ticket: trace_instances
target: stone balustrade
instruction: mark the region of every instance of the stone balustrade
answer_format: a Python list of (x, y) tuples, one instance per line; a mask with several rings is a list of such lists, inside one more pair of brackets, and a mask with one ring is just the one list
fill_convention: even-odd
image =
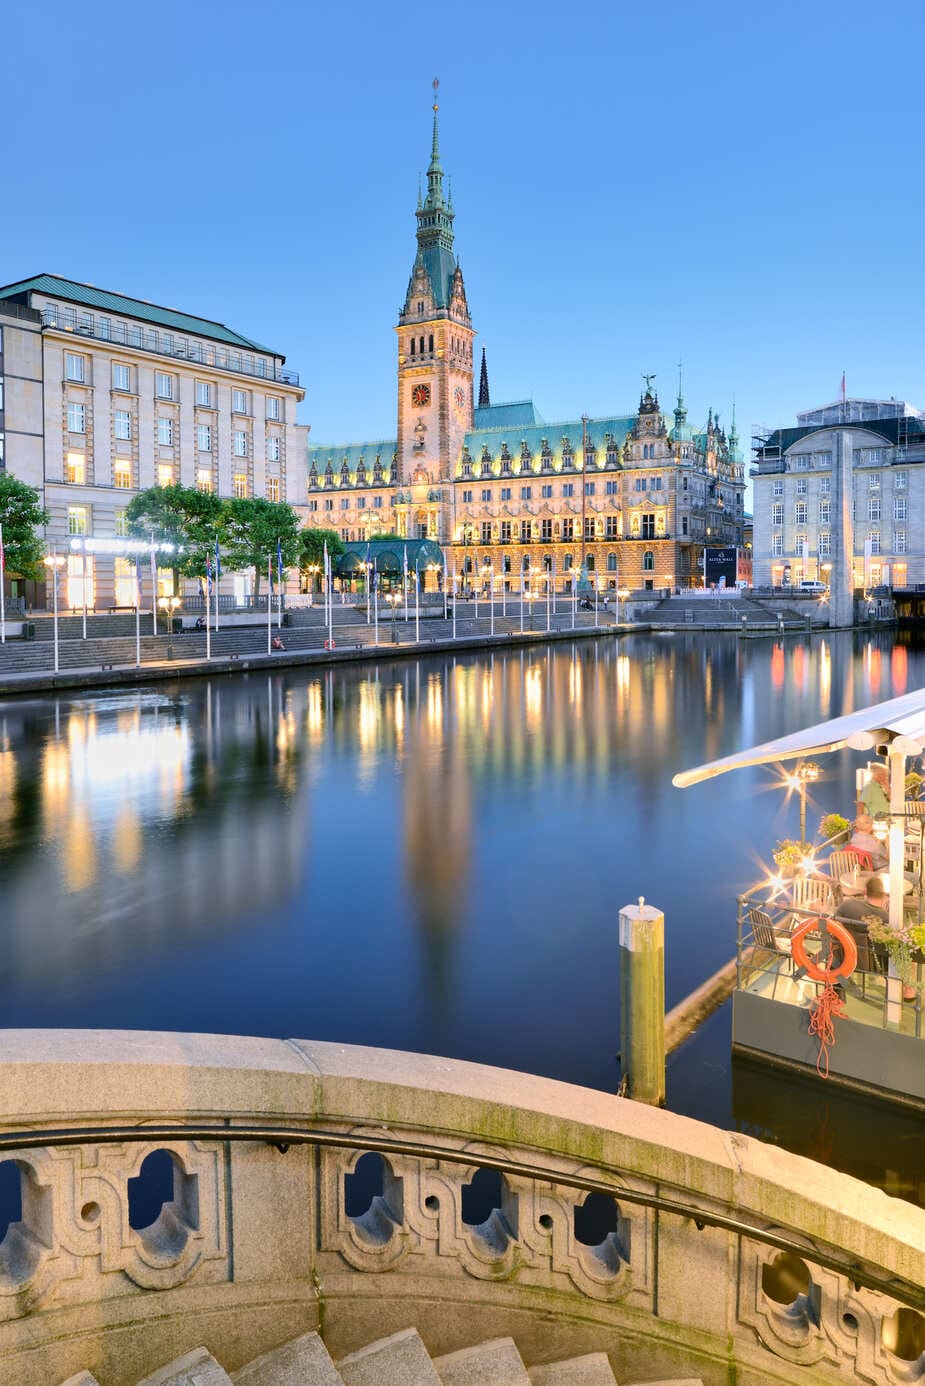
[[(42, 1386), (89, 1367), (106, 1386), (134, 1382), (159, 1363), (204, 1343), (232, 1369), (280, 1342), (317, 1327), (337, 1357), (378, 1336), (415, 1325), (433, 1353), (448, 1353), (479, 1339), (512, 1334), (528, 1363), (605, 1350), (620, 1381), (697, 1375), (708, 1385), (813, 1382), (913, 1382), (925, 1379), (925, 1213), (846, 1176), (749, 1138), (601, 1093), (522, 1074), (431, 1057), (313, 1042), (138, 1032), (6, 1031), (0, 1080), (0, 1174), (18, 1168), (22, 1208), (0, 1242), (0, 1384)], [(173, 1175), (146, 1221), (137, 1207), (158, 1161)]]

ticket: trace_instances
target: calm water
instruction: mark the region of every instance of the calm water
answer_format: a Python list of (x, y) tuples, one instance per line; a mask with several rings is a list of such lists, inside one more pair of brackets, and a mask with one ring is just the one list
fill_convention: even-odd
[[(733, 954), (736, 893), (757, 878), (776, 838), (797, 832), (797, 813), (765, 770), (746, 771), (681, 792), (670, 785), (674, 771), (925, 684), (925, 651), (851, 633), (784, 644), (681, 634), (432, 659), (318, 673), (300, 671), (0, 703), (0, 1022), (4, 1025), (141, 1027), (313, 1037), (421, 1050), (520, 1068), (607, 1089), (618, 1084), (617, 909), (641, 895), (666, 911), (669, 1006)], [(902, 1157), (884, 1174), (882, 1150), (858, 1151), (856, 1113), (843, 1118), (814, 1085), (804, 1093), (731, 1065), (728, 1006), (670, 1063), (669, 1106), (723, 1124), (738, 1124), (917, 1195)], [(829, 756), (810, 821), (829, 808), (851, 809), (854, 756)], [(894, 1145), (916, 1144), (901, 1122)]]

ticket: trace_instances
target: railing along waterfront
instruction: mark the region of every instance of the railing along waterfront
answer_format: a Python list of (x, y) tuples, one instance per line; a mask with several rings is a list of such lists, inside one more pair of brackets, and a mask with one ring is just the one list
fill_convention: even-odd
[[(15, 1159), (22, 1186), (22, 1211), (0, 1244), (0, 1354), (20, 1386), (44, 1386), (82, 1367), (90, 1341), (109, 1362), (130, 1342), (143, 1371), (207, 1338), (215, 1354), (234, 1358), (246, 1320), (250, 1355), (316, 1325), (339, 1353), (413, 1322), (436, 1351), (453, 1350), (462, 1317), (470, 1338), (512, 1331), (527, 1359), (540, 1360), (554, 1317), (557, 1351), (609, 1350), (621, 1380), (673, 1373), (681, 1360), (710, 1386), (736, 1371), (767, 1382), (830, 1381), (898, 1382), (919, 1379), (912, 1350), (925, 1326), (925, 1212), (761, 1142), (602, 1093), (498, 1069), (423, 1056), (311, 1042), (125, 1032), (9, 1031), (0, 1076), (0, 1155)], [(138, 1217), (138, 1192), (149, 1180), (156, 1158), (169, 1164), (172, 1179), (144, 1220)]]

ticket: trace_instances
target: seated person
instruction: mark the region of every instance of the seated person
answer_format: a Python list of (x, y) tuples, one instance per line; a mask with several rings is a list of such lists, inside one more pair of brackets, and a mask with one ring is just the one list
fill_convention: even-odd
[(887, 815), (889, 811), (889, 779), (886, 767), (879, 763), (874, 763), (871, 767), (869, 780), (861, 794), (861, 804), (864, 810), (873, 818)]
[(864, 896), (850, 897), (844, 899), (839, 906), (835, 917), (845, 921), (861, 921), (872, 916), (889, 923), (888, 898), (882, 882), (878, 875), (871, 875), (866, 883)]
[(284, 651), (286, 647), (279, 635), (272, 636), (271, 645), (272, 650), (277, 651)]
[(884, 844), (872, 833), (873, 821), (869, 814), (860, 811), (855, 819), (854, 830), (848, 847), (867, 853), (871, 860), (873, 870), (877, 871), (885, 868), (888, 863), (888, 858)]

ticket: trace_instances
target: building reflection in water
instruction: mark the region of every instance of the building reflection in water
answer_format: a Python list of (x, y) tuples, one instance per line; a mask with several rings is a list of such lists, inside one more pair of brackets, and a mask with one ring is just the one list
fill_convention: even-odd
[[(186, 989), (169, 1014), (176, 1028), (203, 1028), (202, 1007), (213, 997), (234, 994), (231, 1009), (211, 1008), (208, 1024), (229, 1031), (312, 1035), (457, 1053), (604, 1087), (615, 1084), (619, 1018), (615, 925), (618, 906), (643, 894), (667, 910), (669, 1004), (729, 959), (734, 942), (734, 894), (753, 879), (754, 861), (796, 825), (783, 796), (755, 795), (764, 780), (749, 773), (681, 794), (669, 784), (674, 771), (922, 684), (925, 662), (917, 650), (875, 633), (744, 641), (679, 632), (457, 655), (181, 684), (174, 689), (0, 705), (0, 1014), (7, 1023), (56, 1023), (59, 1002), (72, 1023), (110, 1024), (119, 983), (135, 977), (133, 1024), (163, 1025), (163, 999), (179, 977)], [(853, 801), (853, 762), (832, 757), (812, 810), (843, 809)], [(693, 1060), (680, 1051), (672, 1074)]]

